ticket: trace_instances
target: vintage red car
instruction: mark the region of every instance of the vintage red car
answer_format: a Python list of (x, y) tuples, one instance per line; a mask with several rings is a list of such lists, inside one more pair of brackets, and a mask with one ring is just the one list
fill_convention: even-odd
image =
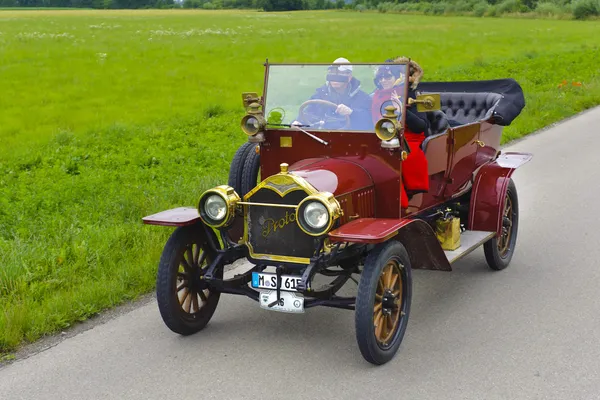
[[(187, 336), (204, 328), (212, 317), (222, 293), (248, 296), (266, 310), (300, 313), (316, 305), (355, 310), (355, 329), (359, 349), (366, 360), (374, 364), (384, 364), (395, 356), (407, 328), (412, 292), (411, 269), (451, 271), (451, 264), (483, 244), (487, 264), (496, 271), (506, 268), (515, 250), (518, 226), (518, 197), (511, 173), (532, 158), (531, 154), (500, 151), (501, 130), (518, 116), (525, 104), (521, 87), (512, 79), (465, 82), (420, 82), (422, 71), (416, 62), (403, 58), (386, 63), (354, 64), (338, 60), (333, 64), (265, 64), (264, 94), (245, 93), (241, 96), (247, 112), (241, 123), (249, 141), (240, 147), (232, 160), (228, 184), (209, 189), (200, 195), (197, 207), (181, 207), (142, 218), (145, 223), (177, 227), (166, 244), (157, 270), (157, 303), (165, 324), (173, 331)], [(246, 272), (224, 280), (224, 267), (241, 258), (248, 260)], [(358, 285), (349, 296), (340, 296), (340, 289), (348, 290), (352, 280)], [(410, 126), (426, 126), (422, 133)]]

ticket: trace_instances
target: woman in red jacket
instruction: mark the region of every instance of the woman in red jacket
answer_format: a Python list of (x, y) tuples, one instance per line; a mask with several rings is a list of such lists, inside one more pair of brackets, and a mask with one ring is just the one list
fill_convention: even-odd
[[(429, 179), (427, 161), (424, 153), (420, 147), (428, 132), (430, 124), (425, 113), (418, 112), (414, 106), (407, 106), (405, 120), (404, 135), (410, 147), (409, 155), (402, 165), (403, 186), (402, 191), (402, 207), (407, 208), (409, 196), (429, 190)], [(374, 82), (377, 88), (373, 96), (373, 104), (372, 108), (374, 121), (381, 118), (381, 108), (385, 106), (388, 101), (381, 101), (386, 98), (390, 100), (400, 112), (402, 105), (399, 94), (403, 92), (405, 79), (401, 71), (401, 65), (381, 65), (376, 72)], [(422, 68), (415, 62), (405, 57), (386, 60), (386, 62), (408, 62), (409, 74), (409, 80), (408, 97), (415, 99), (417, 86), (423, 74)]]

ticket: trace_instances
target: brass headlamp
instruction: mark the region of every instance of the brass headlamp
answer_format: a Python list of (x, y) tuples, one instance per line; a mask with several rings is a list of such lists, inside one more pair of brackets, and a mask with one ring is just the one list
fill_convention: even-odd
[(383, 118), (378, 121), (375, 126), (375, 131), (377, 136), (383, 141), (388, 141), (394, 138), (398, 133), (402, 125), (397, 121), (395, 113), (395, 106), (389, 105), (384, 108), (386, 112), (383, 116)]
[(333, 194), (328, 192), (320, 192), (316, 194), (308, 196), (300, 202), (296, 211), (296, 220), (301, 230), (307, 234), (313, 236), (320, 236), (326, 234), (332, 227), (335, 221), (344, 214), (339, 203), (335, 198)]
[(202, 221), (207, 225), (213, 228), (225, 227), (232, 223), (235, 213), (235, 209), (238, 202), (242, 200), (232, 187), (226, 185), (222, 185), (206, 191), (200, 196), (198, 207), (199, 214)]
[(249, 136), (254, 136), (264, 131), (266, 125), (266, 121), (260, 109), (260, 103), (255, 102), (248, 105), (248, 114), (243, 117), (241, 121), (241, 127), (244, 132)]

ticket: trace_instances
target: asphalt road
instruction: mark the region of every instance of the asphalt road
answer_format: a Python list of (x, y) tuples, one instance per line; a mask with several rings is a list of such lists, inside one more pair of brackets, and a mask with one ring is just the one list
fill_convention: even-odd
[(353, 312), (316, 307), (301, 316), (265, 311), (249, 299), (224, 295), (210, 324), (204, 331), (186, 338), (172, 333), (163, 325), (154, 300), (47, 349), (0, 369), (0, 399), (169, 399), (173, 398), (230, 399), (600, 399), (600, 155), (600, 107), (563, 123), (512, 145), (505, 150), (534, 152), (534, 159), (515, 173), (521, 214), (516, 254), (509, 269), (497, 273), (487, 269), (482, 248), (455, 264), (453, 272), (414, 271), (413, 307), (408, 329), (400, 351), (392, 362), (378, 368), (363, 361), (355, 341)]

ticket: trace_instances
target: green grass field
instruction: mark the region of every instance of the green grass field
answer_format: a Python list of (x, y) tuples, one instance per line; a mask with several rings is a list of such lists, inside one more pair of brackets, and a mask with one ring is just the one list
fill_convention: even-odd
[(335, 12), (262, 13), (255, 12), (151, 11), (56, 11), (0, 11), (0, 261), (0, 352), (9, 352), (23, 342), (60, 330), (99, 311), (152, 290), (159, 256), (170, 229), (141, 225), (141, 217), (173, 206), (194, 205), (203, 189), (226, 182), (230, 158), (245, 138), (239, 127), (242, 91), (262, 91), (264, 59), (276, 62), (329, 62), (341, 55), (357, 62), (382, 61), (395, 55), (409, 55), (424, 67), (426, 80), (459, 80), (513, 77), (523, 86), (528, 105), (513, 125), (505, 129), (505, 142), (600, 103), (600, 24), (593, 22), (443, 17)]

